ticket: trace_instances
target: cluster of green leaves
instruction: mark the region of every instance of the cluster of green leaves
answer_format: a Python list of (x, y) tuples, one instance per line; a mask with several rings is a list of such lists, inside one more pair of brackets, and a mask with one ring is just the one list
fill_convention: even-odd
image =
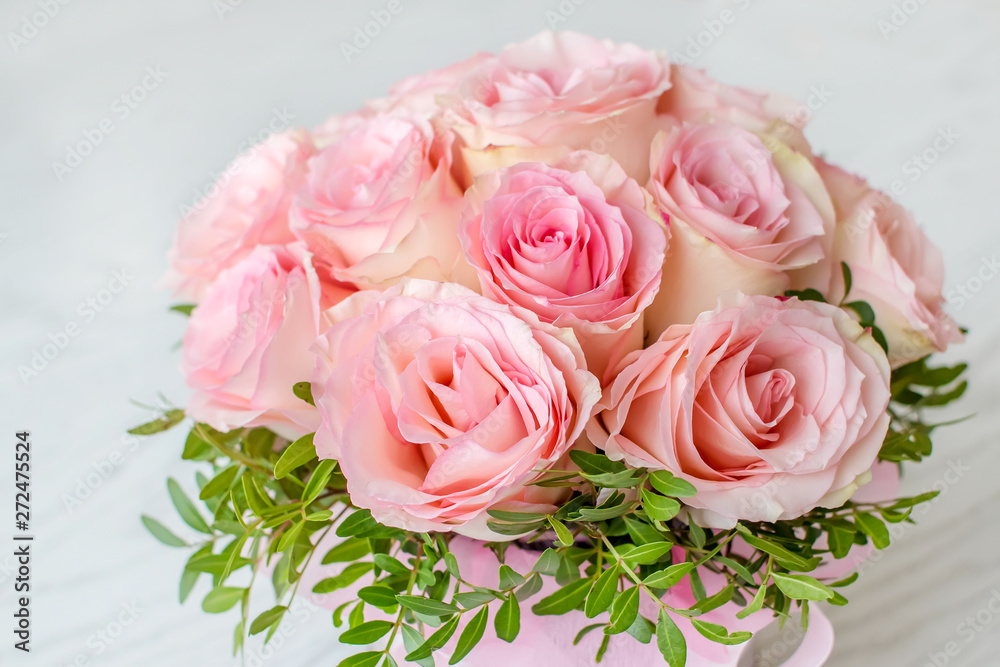
[[(213, 475), (196, 474), (201, 507), (171, 478), (167, 490), (183, 522), (204, 539), (190, 543), (147, 515), (142, 522), (164, 545), (194, 549), (181, 577), (180, 598), (185, 601), (202, 575), (211, 577), (211, 588), (202, 601), (204, 611), (217, 614), (239, 607), (234, 650), (242, 650), (246, 637), (265, 632), (267, 641), (280, 625), (324, 536), (332, 529), (341, 540), (318, 559), (332, 574), (312, 587), (315, 594), (326, 594), (354, 585), (366, 584), (333, 613), (333, 624), (343, 628), (339, 641), (360, 649), (337, 667), (396, 667), (391, 650), (401, 639), (409, 663), (432, 667), (432, 655), (458, 636), (448, 664), (456, 664), (472, 652), (491, 624), (497, 637), (512, 643), (520, 632), (521, 607), (540, 594), (547, 577), (558, 587), (530, 606), (536, 616), (580, 610), (594, 622), (581, 628), (574, 642), (599, 629), (602, 636), (596, 658), (599, 663), (614, 636), (624, 633), (645, 644), (654, 640), (669, 666), (686, 664), (686, 641), (677, 621), (685, 617), (702, 636), (726, 645), (743, 643), (751, 637), (700, 618), (731, 601), (743, 607), (740, 618), (765, 609), (785, 621), (798, 609), (805, 625), (810, 601), (847, 602), (835, 589), (852, 581), (825, 583), (809, 575), (827, 554), (842, 559), (853, 544), (888, 545), (889, 535), (884, 522), (909, 521), (909, 510), (934, 494), (878, 505), (847, 505), (836, 510), (817, 510), (797, 520), (772, 524), (739, 524), (732, 530), (712, 531), (683, 515), (682, 499), (696, 492), (690, 484), (665, 471), (633, 469), (599, 454), (576, 451), (570, 455), (577, 470), (549, 470), (536, 485), (574, 488), (571, 499), (551, 515), (491, 510), (489, 525), (497, 533), (519, 537), (518, 545), (539, 553), (530, 571), (520, 572), (502, 563), (496, 588), (466, 582), (449, 547), (450, 534), (409, 532), (377, 524), (369, 511), (351, 506), (337, 462), (317, 459), (311, 435), (290, 443), (261, 428), (222, 433), (196, 423), (185, 442), (183, 458), (211, 465)], [(268, 567), (278, 604), (251, 619), (249, 600), (259, 573)], [(695, 602), (683, 608), (669, 604), (666, 591), (685, 580)], [(177, 425), (183, 416), (175, 412), (133, 430), (148, 435)], [(701, 581), (706, 572), (716, 573), (725, 584), (710, 589)], [(511, 542), (490, 543), (501, 563)], [(232, 585), (233, 574), (248, 570), (249, 584)], [(639, 611), (642, 598), (652, 601), (652, 617)]]
[(929, 357), (925, 357), (893, 370), (891, 381), (890, 428), (880, 453), (880, 460), (896, 462), (919, 461), (932, 453), (931, 433), (937, 428), (955, 422), (928, 423), (924, 421), (924, 409), (942, 407), (960, 399), (967, 389), (967, 381), (960, 379), (967, 366), (963, 363), (952, 366), (931, 367), (928, 363)]

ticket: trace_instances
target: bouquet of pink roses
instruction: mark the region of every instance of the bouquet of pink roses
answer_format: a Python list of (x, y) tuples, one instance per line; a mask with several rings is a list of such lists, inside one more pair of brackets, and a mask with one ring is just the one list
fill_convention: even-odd
[[(594, 664), (734, 665), (756, 647), (752, 633), (792, 618), (802, 632), (767, 664), (822, 664), (833, 637), (817, 603), (846, 604), (840, 589), (868, 549), (889, 544), (889, 524), (910, 521), (910, 509), (934, 495), (894, 499), (898, 465), (930, 455), (932, 428), (921, 414), (963, 394), (962, 366), (932, 368), (927, 357), (963, 337), (942, 309), (942, 257), (907, 213), (882, 192), (814, 155), (802, 132), (802, 107), (784, 99), (726, 86), (654, 52), (571, 33), (544, 33), (525, 42), (396, 84), (389, 95), (314, 129), (277, 133), (237, 161), (212, 197), (196, 205), (180, 223), (168, 278), (189, 317), (181, 367), (193, 394), (187, 405), (133, 431), (147, 435), (193, 419), (182, 457), (198, 463), (199, 508), (172, 479), (167, 486), (182, 519), (201, 539), (183, 539), (149, 516), (143, 522), (165, 544), (195, 548), (181, 578), (182, 601), (204, 573), (212, 579), (202, 607), (213, 614), (238, 608), (237, 651), (248, 636), (275, 632), (300, 588), (332, 611), (342, 645), (357, 647), (340, 667), (453, 664)], [(278, 604), (251, 614), (251, 594), (268, 571)]]

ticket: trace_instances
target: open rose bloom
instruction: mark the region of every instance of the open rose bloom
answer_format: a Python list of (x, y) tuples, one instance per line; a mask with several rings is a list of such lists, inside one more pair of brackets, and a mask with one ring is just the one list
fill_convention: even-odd
[[(925, 358), (964, 337), (944, 308), (942, 256), (906, 210), (864, 181), (817, 157), (805, 137), (803, 108), (778, 96), (726, 86), (655, 51), (572, 33), (550, 33), (396, 84), (386, 96), (316, 127), (279, 133), (242, 156), (179, 226), (166, 281), (191, 309), (180, 366), (193, 392), (185, 412), (198, 423), (184, 456), (215, 463), (218, 477), (203, 486), (216, 519), (231, 535), (258, 528), (273, 537), (274, 577), (306, 580), (316, 603), (338, 610), (349, 646), (398, 639), (385, 654), (436, 665), (472, 651), (466, 665), (591, 665), (598, 652), (612, 665), (819, 665), (830, 655), (833, 631), (817, 603), (843, 599), (829, 587), (885, 541), (883, 521), (906, 521), (909, 504), (893, 505), (899, 464), (930, 453), (920, 409), (958, 397), (953, 369), (931, 369)], [(776, 617), (812, 619), (792, 642), (776, 628)], [(397, 595), (429, 598), (425, 606), (400, 597), (412, 614), (397, 615)], [(488, 626), (479, 649), (468, 645), (478, 625)], [(599, 628), (575, 642), (576, 633), (592, 623)]]

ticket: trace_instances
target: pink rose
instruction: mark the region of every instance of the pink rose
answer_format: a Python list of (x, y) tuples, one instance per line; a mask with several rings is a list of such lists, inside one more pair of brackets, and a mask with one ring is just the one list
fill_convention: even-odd
[(441, 109), (439, 102), (441, 98), (457, 94), (460, 83), (469, 72), (488, 63), (496, 62), (496, 56), (486, 52), (481, 52), (467, 59), (444, 68), (430, 71), (428, 73), (405, 78), (390, 88), (388, 97), (370, 101), (367, 106), (372, 109), (382, 112), (404, 110), (429, 118), (437, 114)]
[(701, 125), (683, 125), (657, 135), (652, 146), (649, 190), (669, 221), (675, 238), (664, 267), (664, 285), (684, 285), (683, 289), (665, 290), (649, 313), (647, 327), (654, 337), (671, 324), (692, 322), (700, 312), (713, 309), (718, 295), (737, 288), (745, 293), (779, 295), (791, 285), (786, 272), (815, 264), (825, 256), (828, 234), (835, 224), (832, 203), (820, 177), (808, 158), (768, 134), (759, 136), (728, 122), (722, 121)]
[(670, 87), (670, 67), (662, 56), (630, 44), (618, 44), (571, 32), (543, 32), (527, 41), (507, 47), (494, 59), (488, 60), (467, 75), (445, 117), (470, 148), (482, 149), (490, 145), (559, 145), (611, 154), (635, 178), (645, 180), (647, 166), (645, 162), (646, 147), (655, 131), (654, 121), (657, 98)]
[(208, 290), (203, 301), (193, 311), (184, 336), (182, 370), (188, 385), (195, 390), (187, 409), (188, 415), (221, 431), (251, 426), (267, 426), (293, 436), (313, 431), (319, 426), (319, 416), (314, 408), (295, 396), (292, 391), (293, 384), (310, 379), (315, 363), (309, 347), (325, 327), (320, 310), (345, 295), (329, 286), (324, 294), (308, 255), (300, 245), (288, 246), (258, 246), (244, 259), (221, 273), (218, 279)]
[[(895, 367), (937, 351), (944, 351), (950, 343), (961, 342), (964, 338), (955, 322), (944, 310), (945, 299), (942, 295), (944, 272), (941, 252), (928, 238), (910, 215), (886, 193), (873, 189), (862, 179), (820, 160), (818, 166), (832, 196), (837, 213), (837, 220), (832, 261), (826, 265), (829, 288), (824, 293), (829, 301), (837, 303), (845, 296), (840, 262), (846, 262), (852, 273), (852, 286), (847, 301), (866, 300), (874, 309), (877, 325), (886, 336), (891, 364)], [(824, 285), (808, 285), (823, 290)]]
[(768, 130), (776, 120), (800, 130), (806, 124), (809, 114), (808, 108), (794, 100), (776, 95), (727, 85), (710, 78), (704, 71), (687, 65), (674, 64), (671, 68), (672, 87), (661, 97), (658, 107), (659, 113), (682, 122), (702, 123), (716, 121), (728, 121), (754, 132)]
[(416, 531), (450, 531), (485, 540), (513, 539), (495, 534), (486, 526), (488, 508), (551, 512), (565, 490), (525, 486), (568, 454), (601, 394), (597, 379), (587, 372), (581, 350), (570, 332), (539, 323), (531, 324), (503, 306), (458, 285), (407, 279), (383, 294), (370, 291), (353, 295), (331, 311), (337, 322), (314, 346), (319, 357), (313, 387), (323, 422), (314, 439), (320, 458), (339, 458), (353, 503), (369, 510), (383, 524)]
[(283, 244), (294, 240), (288, 228), (288, 212), (293, 192), (304, 179), (306, 162), (315, 149), (306, 131), (295, 130), (274, 135), (235, 160), (226, 170), (216, 185), (214, 194), (195, 205), (179, 224), (174, 246), (170, 252), (171, 269), (165, 280), (178, 298), (198, 302), (203, 298), (208, 287), (222, 271), (248, 255), (255, 246), (262, 244)]
[(609, 359), (642, 346), (641, 317), (658, 290), (667, 238), (665, 227), (646, 194), (610, 157), (580, 150), (553, 160), (551, 166), (538, 162), (522, 162), (483, 174), (466, 194), (467, 205), (459, 229), (467, 260), (476, 270), (483, 293), (499, 301), (527, 308), (547, 323), (573, 328), (584, 348), (591, 370), (601, 377)]
[(368, 116), (355, 114), (342, 118), (335, 128), (327, 123), (327, 144), (309, 162), (309, 176), (297, 193), (291, 210), (291, 227), (296, 237), (304, 241), (315, 256), (316, 269), (331, 279), (363, 288), (385, 286), (405, 275), (445, 281), (462, 254), (455, 234), (463, 194), (450, 175), (451, 156), (448, 135), (437, 135), (426, 120), (405, 113)]
[(769, 522), (796, 518), (817, 506), (838, 507), (867, 479), (888, 428), (889, 368), (886, 356), (871, 336), (843, 310), (823, 303), (739, 295), (698, 317), (693, 325), (672, 326), (647, 349), (633, 353), (619, 365), (617, 378), (605, 393), (596, 416), (588, 426), (588, 437), (611, 457), (634, 466), (668, 470), (694, 484), (698, 494), (686, 500), (702, 525), (726, 529), (740, 520)]

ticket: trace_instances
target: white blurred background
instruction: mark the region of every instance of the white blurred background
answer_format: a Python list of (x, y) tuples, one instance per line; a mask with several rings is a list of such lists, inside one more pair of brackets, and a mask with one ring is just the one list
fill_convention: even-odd
[[(172, 300), (155, 288), (181, 208), (192, 205), (252, 136), (291, 124), (309, 127), (385, 92), (394, 81), (555, 26), (679, 53), (727, 83), (771, 89), (814, 104), (808, 136), (819, 152), (886, 189), (898, 178), (906, 185), (902, 199), (945, 252), (952, 312), (972, 331), (967, 344), (947, 356), (972, 361), (970, 394), (944, 418), (977, 412), (975, 419), (939, 432), (931, 461), (906, 471), (903, 491), (916, 494), (937, 484), (946, 492), (849, 590), (850, 606), (830, 611), (839, 639), (830, 666), (1000, 665), (1000, 450), (998, 296), (1000, 153), (1000, 6), (993, 0), (844, 0), (822, 3), (793, 0), (507, 0), (503, 2), (399, 0), (403, 10), (348, 62), (341, 49), (387, 0), (341, 2), (258, 0), (4, 0), (0, 9), (0, 325), (0, 434), (10, 445), (0, 457), (0, 663), (5, 665), (143, 667), (236, 665), (229, 651), (236, 612), (210, 617), (197, 608), (205, 582), (183, 608), (177, 601), (177, 581), (187, 553), (158, 545), (140, 526), (139, 513), (152, 513), (186, 536), (169, 503), (164, 482), (172, 474), (191, 489), (194, 470), (179, 460), (183, 432), (137, 442), (122, 433), (151, 415), (128, 401), (155, 403), (158, 390), (181, 406), (188, 396), (176, 369), (183, 317), (166, 312)], [(33, 441), (33, 642), (30, 656), (12, 649), (12, 472), (14, 431), (30, 429)], [(329, 613), (290, 621), (289, 639), (265, 664), (295, 667), (338, 663)], [(69, 330), (76, 332), (37, 375), (18, 373), (42, 347)]]

